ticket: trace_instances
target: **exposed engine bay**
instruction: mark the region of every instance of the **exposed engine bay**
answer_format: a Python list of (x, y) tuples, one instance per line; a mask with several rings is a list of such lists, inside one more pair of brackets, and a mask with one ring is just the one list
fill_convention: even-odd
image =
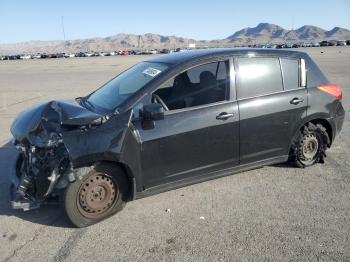
[[(40, 202), (44, 201), (52, 193), (57, 182), (63, 175), (72, 172), (72, 168), (67, 151), (62, 141), (61, 141), (56, 144), (49, 147), (39, 147), (32, 145), (26, 145), (16, 144), (16, 147), (20, 152), (16, 165), (16, 174), (18, 177), (19, 181), (17, 189), (17, 193), (23, 198), (28, 200), (28, 204), (26, 206), (22, 206), (23, 209), (28, 209), (36, 207), (39, 207)], [(17, 207), (21, 207), (18, 202), (17, 202)], [(16, 204), (14, 200), (13, 206), (14, 208)]]

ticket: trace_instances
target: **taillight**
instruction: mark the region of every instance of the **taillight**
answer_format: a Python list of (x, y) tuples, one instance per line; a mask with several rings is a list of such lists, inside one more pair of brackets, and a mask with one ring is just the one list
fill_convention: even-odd
[(333, 96), (338, 100), (341, 100), (342, 98), (342, 90), (340, 86), (333, 84), (327, 84), (325, 85), (321, 85), (317, 87), (319, 90), (329, 94)]

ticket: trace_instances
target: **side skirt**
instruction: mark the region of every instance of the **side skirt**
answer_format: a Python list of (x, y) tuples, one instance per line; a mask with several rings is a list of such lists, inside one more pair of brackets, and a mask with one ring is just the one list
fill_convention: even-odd
[(241, 165), (226, 169), (203, 174), (198, 176), (193, 177), (189, 177), (184, 179), (168, 183), (159, 185), (152, 187), (140, 192), (136, 192), (134, 195), (134, 199), (138, 199), (175, 189), (194, 184), (222, 177), (231, 175), (250, 170), (269, 165), (286, 162), (288, 159), (288, 155), (284, 156), (280, 156), (247, 164)]

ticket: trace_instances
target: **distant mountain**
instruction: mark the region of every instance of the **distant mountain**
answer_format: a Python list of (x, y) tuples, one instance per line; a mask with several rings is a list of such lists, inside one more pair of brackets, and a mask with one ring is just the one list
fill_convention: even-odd
[(253, 44), (281, 43), (290, 42), (306, 42), (328, 40), (350, 39), (350, 31), (344, 28), (336, 27), (328, 31), (318, 27), (310, 25), (306, 25), (294, 30), (288, 30), (274, 24), (266, 23), (261, 23), (252, 28), (248, 27), (238, 31), (224, 39), (210, 40), (197, 40), (174, 36), (167, 36), (149, 33), (144, 35), (126, 34), (119, 34), (103, 38), (95, 38), (61, 41), (34, 41), (11, 44), (0, 44), (0, 54), (29, 53), (79, 52), (80, 51), (111, 51), (129, 49), (138, 49), (171, 48), (186, 47), (191, 43), (195, 43), (197, 47), (230, 47), (242, 45)]
[(318, 27), (309, 25), (305, 25), (294, 31), (296, 32), (299, 39), (320, 39), (320, 40), (325, 38), (325, 34), (326, 30), (323, 29)]
[(226, 38), (231, 42), (233, 42), (239, 40), (245, 40), (249, 41), (251, 40), (268, 41), (272, 38), (280, 38), (285, 36), (285, 35), (288, 31), (277, 25), (266, 23), (261, 23), (256, 26), (257, 27), (252, 28), (248, 27), (243, 29), (236, 32), (232, 35)]
[(307, 41), (337, 40), (344, 39), (350, 39), (350, 31), (344, 28), (336, 27), (329, 31), (323, 29), (315, 26), (309, 25), (302, 26), (298, 29), (294, 30), (287, 30), (279, 26), (274, 24), (265, 23), (261, 23), (252, 28), (248, 27), (238, 31), (226, 39), (227, 42), (236, 43), (257, 43), (261, 44), (270, 43), (296, 42)]

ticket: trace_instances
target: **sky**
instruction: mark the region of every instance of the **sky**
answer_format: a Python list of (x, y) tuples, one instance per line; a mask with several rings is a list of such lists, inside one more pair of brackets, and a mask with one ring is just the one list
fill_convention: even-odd
[[(202, 40), (222, 39), (245, 27), (254, 27), (261, 22), (275, 23), (287, 29), (295, 29), (305, 25), (314, 25), (329, 30), (336, 26), (350, 29), (350, 0), (304, 0), (282, 1), (262, 0), (264, 1), (206, 0), (129, 0), (125, 1), (109, 0), (0, 0), (0, 43), (11, 43), (35, 40), (65, 40), (80, 39), (94, 37), (104, 37), (122, 33), (131, 33), (135, 34), (154, 33), (165, 35), (173, 35)], [(62, 19), (64, 25), (65, 37), (62, 28)]]

